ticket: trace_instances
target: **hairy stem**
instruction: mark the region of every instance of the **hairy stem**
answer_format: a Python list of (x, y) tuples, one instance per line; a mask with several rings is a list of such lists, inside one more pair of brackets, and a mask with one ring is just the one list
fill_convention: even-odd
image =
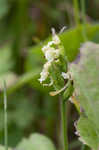
[(74, 13), (76, 25), (79, 25), (80, 24), (80, 20), (79, 9), (79, 5), (78, 0), (73, 0), (74, 4)]
[(68, 102), (64, 102), (60, 97), (61, 109), (61, 119), (62, 129), (63, 143), (64, 150), (68, 150), (68, 143), (67, 130), (67, 126), (66, 113), (66, 103)]
[(7, 126), (7, 100), (6, 87), (6, 82), (4, 80), (4, 138), (5, 146), (5, 150), (8, 150), (8, 139)]

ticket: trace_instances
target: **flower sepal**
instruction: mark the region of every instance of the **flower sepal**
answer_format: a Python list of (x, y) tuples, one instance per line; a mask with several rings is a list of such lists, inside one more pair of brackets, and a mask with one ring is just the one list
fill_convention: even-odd
[(73, 94), (74, 90), (73, 81), (71, 80), (69, 80), (67, 84), (68, 84), (68, 88), (66, 88), (63, 94), (63, 101), (65, 101), (69, 100), (69, 99)]

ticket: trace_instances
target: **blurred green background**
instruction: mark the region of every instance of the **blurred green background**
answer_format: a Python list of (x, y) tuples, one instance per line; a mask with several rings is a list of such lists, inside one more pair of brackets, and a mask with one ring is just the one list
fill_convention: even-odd
[[(0, 0), (0, 89), (1, 93), (0, 104), (0, 143), (4, 145), (4, 125), (3, 120), (4, 114), (3, 105), (2, 90), (3, 92), (2, 83), (3, 79), (5, 79), (7, 84), (8, 92), (8, 138), (9, 146), (15, 147), (20, 140), (24, 137), (28, 137), (31, 133), (36, 132), (42, 133), (48, 136), (53, 140), (57, 147), (59, 147), (61, 143), (60, 140), (60, 111), (58, 97), (50, 97), (48, 93), (49, 89), (42, 87), (37, 80), (39, 76), (38, 75), (44, 62), (44, 59), (40, 50), (43, 41), (48, 38), (51, 33), (51, 27), (55, 28), (58, 33), (62, 27), (66, 25), (69, 30), (76, 27), (74, 11), (73, 0)], [(78, 149), (81, 144), (80, 142), (77, 142), (77, 138), (74, 133), (75, 131), (74, 122), (78, 117), (76, 110), (72, 104), (68, 103), (68, 131), (69, 141), (71, 149)], [(99, 6), (99, 0), (86, 0), (86, 19), (88, 23), (98, 23), (99, 17), (99, 12), (98, 14)], [(80, 12), (79, 15), (82, 23), (82, 15), (81, 11), (80, 0), (78, 0)], [(99, 41), (99, 30), (94, 39), (95, 41)]]

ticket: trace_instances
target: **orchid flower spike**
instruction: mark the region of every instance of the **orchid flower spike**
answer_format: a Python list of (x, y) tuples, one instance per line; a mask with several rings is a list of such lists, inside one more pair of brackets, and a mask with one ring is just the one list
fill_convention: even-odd
[[(58, 94), (63, 91), (67, 88), (67, 85), (64, 85), (64, 80), (69, 80), (70, 78), (70, 74), (68, 72), (64, 72), (66, 71), (66, 63), (65, 61), (63, 51), (64, 53), (64, 48), (61, 43), (61, 41), (59, 37), (56, 33), (54, 28), (52, 28), (52, 40), (47, 43), (47, 44), (42, 47), (42, 51), (45, 57), (46, 61), (40, 74), (40, 78), (38, 79), (43, 86), (51, 86), (53, 85), (57, 90), (53, 92), (49, 93), (53, 96)], [(62, 84), (60, 84), (60, 81), (62, 81)], [(55, 68), (53, 68), (53, 63), (54, 65)], [(55, 87), (57, 86), (58, 88)], [(59, 69), (56, 69), (57, 68)]]

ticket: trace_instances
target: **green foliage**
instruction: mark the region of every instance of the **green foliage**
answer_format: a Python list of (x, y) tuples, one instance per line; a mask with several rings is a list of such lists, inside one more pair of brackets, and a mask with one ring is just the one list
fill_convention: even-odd
[[(83, 25), (81, 26), (79, 26), (73, 29), (70, 29), (65, 32), (64, 33), (60, 35), (60, 38), (65, 49), (66, 55), (68, 58), (68, 59), (70, 62), (74, 60), (78, 54), (81, 43), (85, 42), (84, 41), (82, 31)], [(97, 25), (86, 25), (87, 34), (88, 40), (92, 40), (95, 35), (99, 29), (99, 26)]]
[[(24, 129), (31, 124), (31, 123), (34, 118), (33, 113), (34, 113), (32, 103), (31, 101), (31, 106), (26, 96), (23, 96), (20, 92), (17, 96), (16, 94), (16, 97), (15, 97), (13, 102), (9, 102), (9, 105), (11, 105), (13, 109), (12, 112), (10, 109), (8, 114), (9, 116), (9, 118), (8, 118), (10, 122), (9, 121), (10, 125), (12, 121), (16, 126), (22, 129)], [(18, 97), (20, 97), (19, 101), (18, 98)], [(25, 120), (24, 118), (23, 116), (25, 116)]]
[[(84, 41), (82, 33), (82, 26), (79, 26), (79, 27), (72, 29), (70, 29), (66, 31), (60, 35), (59, 35), (65, 50), (65, 54), (68, 58), (68, 59), (70, 62), (74, 60), (76, 57), (79, 51), (80, 45)], [(29, 51), (25, 66), (26, 70), (26, 72), (28, 72), (32, 70), (34, 71), (38, 68), (41, 69), (44, 63), (45, 58), (44, 60), (43, 54), (41, 50), (41, 48), (52, 38), (47, 39), (43, 44), (40, 44), (34, 47), (29, 49)], [(96, 34), (99, 29), (99, 26), (97, 25), (87, 25), (87, 35), (89, 40), (92, 40)], [(37, 86), (35, 87), (39, 90), (41, 89), (42, 91), (42, 88), (38, 82), (39, 81), (35, 81), (35, 84), (32, 84), (33, 88), (35, 85), (39, 85)]]
[(63, 95), (63, 99), (66, 100), (68, 100), (71, 96), (74, 91), (74, 89), (72, 81), (69, 81), (68, 86), (68, 87), (65, 91)]
[(18, 89), (22, 87), (27, 83), (30, 83), (32, 80), (32, 83), (35, 88), (38, 87), (38, 89), (40, 85), (38, 81), (37, 83), (37, 80), (39, 76), (39, 71), (40, 73), (39, 69), (37, 69), (34, 71), (28, 72), (19, 77), (16, 81), (15, 84), (12, 85), (11, 88), (9, 88), (7, 92), (9, 93), (7, 94), (10, 94), (17, 90)]
[[(25, 139), (27, 138), (22, 139), (22, 141), (17, 145), (15, 149), (18, 150), (39, 150), (37, 149), (42, 150), (56, 150), (55, 146), (54, 145), (51, 140), (47, 137), (41, 134), (36, 133), (32, 134), (29, 138)], [(0, 146), (0, 150), (5, 150), (5, 147), (4, 146)], [(10, 148), (7, 150), (12, 150)]]
[(32, 135), (28, 138), (30, 139), (24, 139), (20, 142), (16, 148), (16, 150), (29, 150), (27, 149), (32, 150), (39, 150), (37, 149), (42, 150), (55, 150), (55, 146), (53, 144), (50, 140), (50, 139), (43, 135), (39, 134), (38, 135), (37, 133)]
[(8, 5), (7, 0), (0, 0), (0, 6), (3, 6), (1, 7), (0, 8), (0, 19), (1, 19), (7, 14), (9, 6), (8, 8)]
[[(8, 93), (10, 94), (14, 92), (18, 89), (22, 87), (26, 84), (28, 83), (34, 88), (40, 91), (45, 92), (50, 90), (47, 88), (42, 88), (38, 81), (40, 71), (44, 62), (44, 60), (43, 55), (41, 51), (41, 46), (42, 48), (44, 44), (50, 40), (50, 38), (42, 44), (29, 49), (28, 54), (25, 65), (25, 73), (17, 78), (16, 82), (8, 89)], [(77, 55), (79, 51), (78, 49), (79, 49), (81, 42), (83, 42), (82, 29), (81, 25), (80, 27), (69, 30), (66, 31), (60, 35), (59, 35), (63, 44), (65, 48), (66, 52), (65, 54), (67, 55), (69, 61), (70, 61), (74, 60)], [(31, 121), (32, 116), (30, 115), (31, 113), (28, 108), (29, 108), (27, 104), (23, 104), (24, 106), (25, 112), (29, 112), (29, 113), (25, 121), (21, 121), (22, 116), (18, 117), (20, 111), (20, 115), (22, 112), (21, 108), (22, 106), (18, 101), (19, 105), (19, 107), (15, 101), (15, 103), (14, 109), (13, 113), (9, 111), (8, 112), (9, 119), (8, 123), (10, 126), (13, 121), (17, 126), (15, 127), (18, 127), (20, 132), (20, 129), (27, 127), (31, 122), (32, 120)], [(0, 67), (2, 75), (7, 74), (8, 71), (12, 70), (13, 66), (13, 62), (11, 56), (11, 51), (5, 48), (4, 49), (4, 50), (0, 52), (3, 55), (0, 55), (1, 59), (0, 58), (1, 64), (0, 62), (1, 67)], [(93, 26), (89, 25), (87, 27), (88, 36), (89, 40), (93, 39), (97, 32), (99, 28), (98, 24)], [(3, 117), (3, 111), (1, 108), (1, 114), (0, 112), (1, 117), (0, 118), (2, 123)], [(3, 128), (3, 124), (1, 123), (1, 127), (0, 128), (2, 133)], [(17, 98), (19, 97), (16, 98), (22, 100), (22, 104), (24, 102), (23, 97), (21, 98)], [(88, 107), (89, 112), (91, 112), (89, 109)], [(86, 106), (87, 108), (87, 103)], [(16, 109), (17, 106), (17, 111)], [(17, 129), (16, 131), (18, 132)], [(71, 38), (72, 36), (72, 40)], [(72, 41), (72, 45), (71, 43)], [(20, 97), (20, 95), (18, 96)], [(82, 101), (83, 103), (83, 100)]]
[[(0, 145), (0, 150), (5, 150), (5, 147)], [(8, 148), (8, 150), (13, 150), (9, 148)]]
[(99, 137), (97, 135), (95, 127), (93, 122), (91, 121), (86, 117), (81, 115), (81, 116), (78, 122), (76, 123), (78, 124), (77, 127), (77, 131), (79, 136), (80, 136), (79, 140), (80, 140), (85, 144), (86, 144), (91, 147), (95, 149), (96, 150), (98, 150), (99, 144)]
[[(51, 98), (48, 94), (48, 92), (54, 89), (46, 88), (41, 86), (38, 80), (41, 69), (45, 61), (42, 53), (41, 48), (51, 39), (50, 37), (44, 42), (40, 42), (49, 36), (51, 27), (55, 27), (57, 32), (65, 25), (69, 28), (63, 33), (59, 35), (63, 44), (65, 48), (65, 54), (68, 58), (69, 62), (71, 62), (75, 59), (79, 52), (80, 45), (84, 42), (83, 32), (85, 28), (81, 25), (74, 27), (75, 23), (74, 15), (75, 13), (81, 23), (83, 20), (81, 9), (79, 5), (81, 0), (77, 0), (78, 4), (73, 7), (73, 0), (49, 0), (45, 1), (35, 0), (0, 0), (0, 97), (0, 143), (4, 144), (3, 140), (4, 132), (3, 134), (4, 127), (3, 116), (4, 114), (2, 100), (2, 80), (6, 80), (7, 85), (8, 103), (8, 138), (8, 142), (11, 147), (15, 147), (20, 140), (25, 136), (28, 136), (32, 131), (34, 132), (39, 131), (47, 134), (54, 139), (57, 144), (58, 142), (56, 125), (59, 127), (57, 123), (58, 115), (58, 103), (57, 98)], [(85, 116), (78, 121), (77, 129), (84, 140), (90, 146), (97, 149), (97, 143), (94, 144), (93, 137), (97, 137), (99, 132), (99, 128), (97, 124), (99, 123), (99, 119), (97, 119), (98, 107), (98, 103), (89, 105), (89, 102), (86, 97), (83, 93), (87, 93), (91, 95), (91, 99), (95, 99), (91, 94), (96, 89), (88, 90), (88, 88), (84, 88), (86, 81), (84, 83), (81, 77), (77, 77), (83, 86), (84, 92), (78, 96), (77, 95), (77, 100), (80, 99), (80, 103), (81, 107), (84, 112)], [(99, 0), (85, 1), (88, 15), (86, 14), (85, 18), (88, 23), (92, 23), (99, 20), (99, 14), (97, 13), (99, 9)], [(93, 24), (95, 25), (86, 25), (87, 36), (89, 40), (99, 43), (99, 25)], [(69, 122), (71, 123), (75, 117), (75, 110), (68, 107), (70, 113), (68, 113), (68, 118), (70, 118)], [(72, 85), (64, 94), (65, 98), (70, 96), (73, 89)], [(72, 135), (73, 131), (71, 128), (71, 124), (69, 124), (69, 134), (72, 141), (74, 136)], [(89, 125), (88, 132), (85, 132), (87, 127)], [(92, 70), (94, 71), (95, 66), (93, 64)], [(79, 14), (76, 13), (78, 8), (79, 7)], [(94, 83), (92, 83), (91, 87), (95, 87)], [(76, 8), (76, 12), (74, 12), (74, 7)], [(76, 89), (81, 86), (77, 85)], [(0, 147), (0, 150), (5, 149)], [(89, 75), (85, 78), (89, 78)], [(94, 133), (97, 131), (97, 134)], [(94, 108), (90, 107), (94, 106)], [(69, 115), (72, 114), (71, 117)]]
[[(79, 51), (80, 45), (80, 44), (84, 42), (83, 36), (82, 33), (82, 26), (77, 27), (72, 29), (70, 29), (66, 31), (60, 35), (60, 38), (65, 49), (65, 53), (68, 58), (69, 61), (73, 61), (77, 55)], [(44, 61), (43, 53), (42, 53), (41, 49), (50, 39), (49, 37), (49, 39), (42, 44), (41, 44), (29, 49), (29, 51), (26, 63), (26, 70), (28, 71), (36, 68), (37, 67), (43, 66), (42, 65)], [(87, 25), (87, 31), (88, 39), (91, 40), (92, 40), (95, 35), (99, 29), (99, 26), (97, 25)], [(37, 61), (34, 61), (35, 63), (34, 65), (33, 61), (33, 60), (35, 60)]]
[[(40, 69), (41, 69), (44, 62), (44, 60), (43, 55), (41, 51), (41, 46), (42, 48), (44, 44), (48, 42), (50, 38), (42, 44), (29, 49), (28, 56), (25, 64), (26, 72), (23, 76), (19, 77), (17, 81), (9, 90), (9, 94), (10, 93), (21, 87), (28, 82), (31, 82), (29, 81), (33, 80), (32, 85), (35, 88), (41, 91), (46, 91), (48, 88), (43, 89), (37, 80), (37, 79), (39, 76)], [(83, 41), (82, 31), (82, 27), (80, 25), (79, 27), (72, 29), (68, 30), (60, 35), (61, 40), (65, 49), (65, 51), (69, 61), (70, 61), (74, 60), (77, 55), (79, 51), (78, 48), (79, 50), (80, 45)], [(12, 57), (11, 59), (12, 53), (11, 55), (11, 50), (8, 50), (10, 49), (4, 47), (2, 51), (0, 53), (0, 58), (1, 56), (0, 63), (0, 72), (5, 74), (9, 71), (7, 70), (12, 70), (13, 66), (14, 63)], [(98, 24), (93, 26), (89, 25), (87, 27), (87, 33), (89, 40), (93, 39), (96, 33), (99, 28)], [(72, 40), (71, 38), (72, 36)], [(71, 43), (72, 41), (72, 45)], [(32, 75), (33, 74), (35, 75)]]
[[(71, 65), (71, 70), (74, 81), (74, 83), (76, 94), (77, 95), (76, 98), (80, 103), (82, 109), (83, 109), (85, 117), (81, 118), (78, 122), (77, 128), (80, 134), (81, 138), (84, 142), (95, 150), (98, 150), (99, 146), (99, 115), (98, 117), (99, 111), (99, 91), (98, 93), (99, 86), (99, 82), (98, 78), (99, 74), (98, 68), (99, 52), (99, 45), (91, 42), (88, 42), (84, 44), (80, 51), (80, 58), (78, 61), (78, 63)], [(86, 129), (86, 133), (85, 131)], [(95, 138), (96, 137), (98, 138)]]
[[(7, 110), (8, 118), (8, 124), (7, 122), (8, 130), (8, 142), (10, 146), (15, 146), (23, 136), (24, 134), (24, 128), (26, 132), (26, 128), (31, 125), (31, 124), (35, 119), (36, 115), (37, 117), (36, 110), (37, 109), (35, 105), (33, 105), (33, 101), (34, 99), (30, 101), (27, 96), (26, 94), (22, 94), (27, 90), (23, 91), (25, 90), (21, 91), (17, 93), (14, 93), (14, 96), (10, 96), (8, 100), (8, 112)], [(0, 123), (1, 121), (0, 126), (0, 143), (4, 144), (3, 138), (2, 138), (4, 134), (4, 113), (2, 105), (0, 105)], [(35, 96), (36, 94), (33, 96), (35, 97), (37, 101), (39, 99)], [(34, 128), (34, 125), (31, 127)], [(24, 115), (25, 117), (25, 118), (23, 117)], [(15, 137), (14, 139), (12, 138)]]
[(13, 84), (13, 81), (16, 81), (17, 77), (16, 76), (12, 71), (14, 64), (14, 60), (12, 58), (12, 53), (10, 47), (11, 46), (6, 45), (8, 46), (2, 46), (0, 49), (0, 88), (2, 91), (3, 87), (2, 82), (3, 80), (7, 80), (7, 88), (8, 86)]
[(9, 71), (9, 69), (10, 71), (13, 66), (13, 60), (11, 54), (10, 46), (4, 46), (0, 48), (0, 75), (1, 75)]

